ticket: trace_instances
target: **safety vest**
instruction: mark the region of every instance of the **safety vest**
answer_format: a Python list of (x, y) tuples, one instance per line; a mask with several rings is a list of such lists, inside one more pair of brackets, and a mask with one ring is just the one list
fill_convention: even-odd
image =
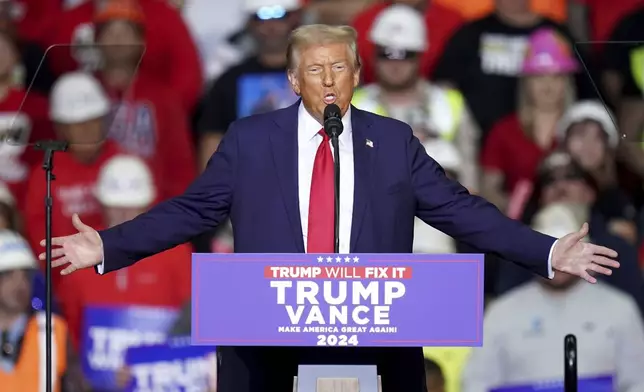
[[(462, 95), (458, 90), (433, 86), (431, 88), (431, 97), (428, 103), (428, 113), (431, 113), (433, 123), (437, 128), (436, 130), (444, 140), (452, 142), (456, 136), (461, 123), (465, 107), (465, 101)], [(379, 88), (377, 85), (373, 84), (358, 89), (354, 92), (352, 103), (357, 108), (383, 116), (388, 116), (387, 110), (379, 101), (377, 97)]]
[[(644, 96), (644, 47), (640, 47), (630, 51), (629, 58), (630, 67), (631, 75), (636, 85), (643, 94)], [(640, 129), (640, 134), (638, 137), (644, 136), (644, 131)], [(644, 149), (644, 141), (640, 141), (640, 146)]]
[[(0, 390), (15, 392), (46, 392), (46, 331), (45, 316), (44, 312), (38, 312), (31, 317), (26, 326), (18, 358), (12, 371), (7, 373), (0, 367)], [(65, 321), (52, 314), (52, 392), (60, 392), (62, 376), (66, 372), (67, 327)]]

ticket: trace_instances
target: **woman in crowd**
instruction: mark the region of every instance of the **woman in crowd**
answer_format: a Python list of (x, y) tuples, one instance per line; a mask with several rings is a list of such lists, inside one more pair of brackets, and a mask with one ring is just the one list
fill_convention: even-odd
[(591, 175), (598, 188), (598, 193), (595, 208), (606, 222), (608, 231), (632, 244), (636, 244), (638, 237), (635, 221), (636, 215), (636, 210), (627, 195), (619, 188), (615, 158), (615, 150), (619, 142), (619, 134), (612, 120), (611, 114), (605, 106), (595, 101), (582, 101), (570, 107), (559, 123), (557, 133), (559, 143), (579, 164), (583, 169)]
[(567, 107), (575, 101), (575, 91), (573, 77), (578, 65), (566, 41), (556, 31), (549, 29), (540, 29), (531, 35), (522, 70), (522, 78), (519, 85), (517, 112), (499, 121), (492, 129), (483, 148), (481, 162), (483, 167), (482, 190), (483, 195), (511, 217), (518, 217), (523, 203), (530, 194), (532, 178), (541, 159), (555, 147), (556, 125)]
[[(565, 203), (583, 211), (589, 224), (589, 237), (593, 243), (615, 249), (618, 253), (621, 266), (610, 276), (601, 277), (600, 279), (617, 288), (629, 294), (635, 299), (644, 315), (644, 283), (638, 265), (636, 248), (621, 237), (611, 232), (610, 227), (601, 208), (600, 195), (600, 189), (592, 175), (588, 172), (565, 151), (557, 151), (547, 156), (539, 166), (534, 183), (534, 190), (523, 212), (522, 221), (526, 224), (531, 225), (540, 210), (557, 203)], [(499, 268), (497, 284), (497, 293), (501, 294), (531, 279), (530, 273), (509, 263), (502, 263)]]

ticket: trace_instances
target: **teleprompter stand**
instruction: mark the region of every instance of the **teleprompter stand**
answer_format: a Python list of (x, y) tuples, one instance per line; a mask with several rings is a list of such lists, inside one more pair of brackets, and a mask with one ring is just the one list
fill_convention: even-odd
[(44, 152), (43, 164), (42, 167), (45, 172), (46, 180), (45, 215), (45, 250), (46, 274), (45, 278), (46, 290), (46, 304), (45, 308), (46, 322), (46, 392), (52, 392), (52, 294), (51, 273), (52, 251), (52, 213), (53, 199), (51, 191), (51, 184), (55, 177), (53, 174), (53, 161), (54, 153), (59, 151), (62, 152), (66, 151), (68, 147), (68, 143), (60, 140), (46, 140), (37, 142), (33, 148)]
[(294, 381), (293, 392), (382, 392), (380, 376), (377, 376), (375, 365), (345, 365), (341, 366), (335, 365), (300, 365), (298, 371), (298, 376), (294, 377)]

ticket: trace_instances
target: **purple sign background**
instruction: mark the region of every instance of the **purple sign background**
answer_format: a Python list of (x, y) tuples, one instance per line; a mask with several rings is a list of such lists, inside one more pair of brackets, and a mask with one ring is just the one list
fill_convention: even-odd
[[(222, 346), (318, 346), (322, 345), (367, 346), (468, 346), (477, 347), (482, 345), (483, 307), (483, 255), (471, 254), (438, 255), (420, 254), (362, 254), (340, 255), (292, 254), (193, 254), (192, 277), (192, 344)], [(298, 306), (295, 299), (295, 283), (304, 280), (320, 283), (319, 305), (323, 315), (328, 316), (329, 304), (323, 303), (322, 282), (336, 282), (333, 286), (333, 295), (338, 295), (337, 281), (348, 281), (348, 298), (349, 324), (337, 326), (337, 331), (305, 331), (305, 327), (330, 327), (326, 325), (304, 323), (311, 305), (307, 304), (299, 323), (299, 332), (282, 332), (278, 328), (292, 326), (285, 305)], [(372, 324), (365, 325), (367, 331), (359, 332), (351, 328), (360, 326), (351, 322), (351, 310), (357, 306), (351, 304), (351, 282), (358, 280), (365, 285), (374, 281), (382, 282), (391, 281), (404, 282), (406, 295), (393, 301), (389, 311), (390, 325), (383, 326), (396, 328), (387, 332), (371, 331)], [(412, 269), (411, 278), (407, 279), (329, 279), (325, 278), (291, 279), (265, 277), (265, 267), (407, 267)], [(277, 304), (277, 289), (270, 286), (270, 281), (293, 281), (293, 287), (286, 290), (286, 305)], [(369, 302), (362, 300), (361, 305), (372, 307)]]

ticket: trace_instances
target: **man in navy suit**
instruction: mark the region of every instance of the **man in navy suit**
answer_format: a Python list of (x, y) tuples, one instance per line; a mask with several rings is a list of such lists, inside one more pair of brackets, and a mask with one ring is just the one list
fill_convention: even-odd
[[(68, 274), (80, 268), (94, 267), (102, 274), (132, 265), (142, 259), (185, 242), (231, 218), (234, 230), (235, 251), (242, 253), (333, 253), (333, 160), (328, 136), (321, 131), (325, 106), (338, 104), (343, 116), (344, 131), (339, 139), (341, 169), (340, 200), (340, 253), (411, 253), (415, 216), (467, 244), (516, 262), (537, 274), (552, 278), (556, 271), (573, 274), (595, 283), (589, 272), (610, 274), (608, 267), (618, 267), (615, 251), (582, 242), (588, 226), (559, 240), (538, 233), (505, 216), (484, 199), (469, 194), (464, 187), (446, 177), (443, 170), (425, 151), (408, 126), (401, 122), (362, 111), (350, 106), (353, 90), (359, 82), (360, 63), (356, 51), (356, 32), (348, 27), (310, 25), (295, 30), (290, 40), (288, 77), (293, 89), (303, 99), (289, 108), (241, 119), (233, 123), (204, 172), (183, 195), (167, 201), (131, 221), (101, 232), (84, 225), (76, 215), (73, 220), (79, 234), (53, 239), (53, 267), (67, 265), (62, 274)], [(297, 363), (377, 363), (385, 392), (425, 392), (422, 348), (282, 348), (222, 347), (219, 373), (219, 392), (278, 392), (291, 390)]]

